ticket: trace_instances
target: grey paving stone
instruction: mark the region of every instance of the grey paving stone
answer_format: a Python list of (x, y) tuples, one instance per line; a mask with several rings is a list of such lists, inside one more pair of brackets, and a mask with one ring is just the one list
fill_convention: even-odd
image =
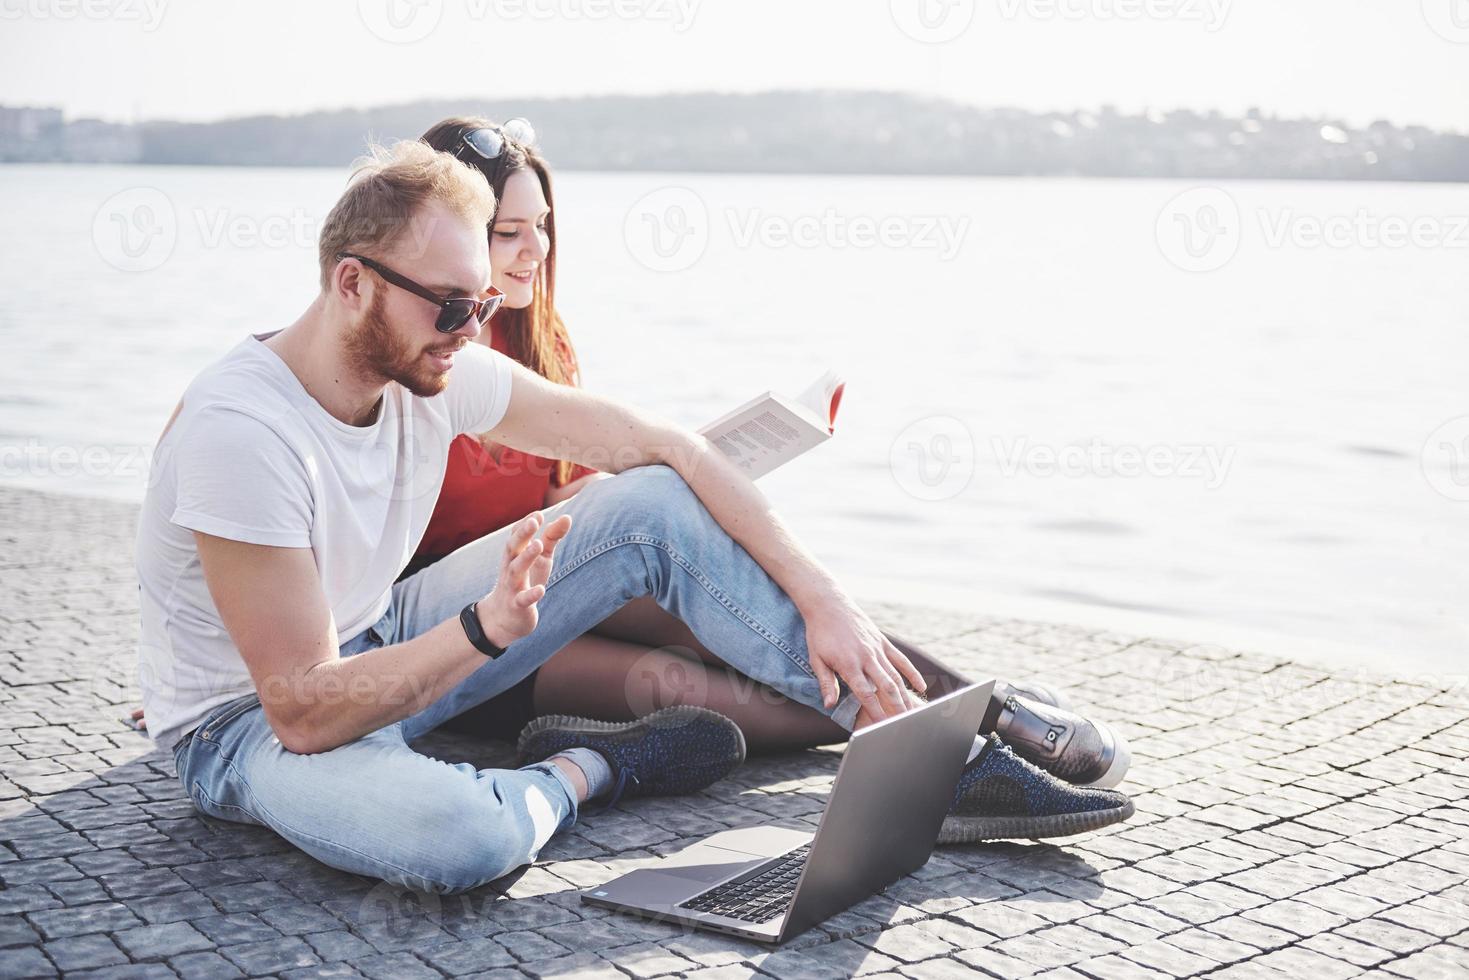
[(1161, 980), (1169, 975), (1115, 954), (1109, 954), (1102, 956), (1084, 960), (1073, 965), (1073, 969), (1085, 976), (1103, 980)]
[(0, 949), (0, 976), (11, 978), (43, 977), (55, 975), (57, 969), (37, 947), (18, 947), (7, 949)]
[(331, 962), (285, 971), (279, 975), (285, 980), (340, 980), (340, 978), (357, 978), (365, 975), (346, 962)]
[(573, 953), (569, 948), (548, 938), (541, 933), (530, 931), (503, 932), (494, 938), (520, 962), (554, 959)]
[(30, 921), (35, 924), (46, 938), (51, 939), (92, 933), (111, 932), (139, 924), (140, 920), (128, 909), (120, 903), (111, 902), (42, 911), (29, 914)]
[(114, 934), (115, 941), (135, 960), (158, 959), (211, 947), (214, 942), (187, 922), (173, 922), (168, 924), (151, 925), (120, 931)]
[(903, 976), (914, 978), (914, 980), (958, 980), (974, 976), (974, 968), (960, 961), (945, 957), (937, 957), (923, 962), (902, 965), (899, 970)]
[(540, 978), (554, 978), (570, 980), (622, 980), (627, 976), (606, 960), (589, 953), (578, 953), (552, 959), (529, 962), (521, 966), (522, 975)]
[(1208, 931), (1232, 940), (1264, 950), (1279, 948), (1298, 942), (1300, 937), (1295, 933), (1280, 929), (1240, 916), (1233, 916), (1206, 924), (1203, 928)]
[(1391, 973), (1417, 980), (1460, 980), (1469, 973), (1469, 949), (1449, 944), (1441, 944), (1386, 964), (1383, 969)]
[(1402, 954), (1414, 952), (1435, 943), (1434, 936), (1383, 919), (1372, 918), (1349, 923), (1336, 930), (1337, 934)]
[(601, 951), (598, 955), (616, 965), (617, 969), (640, 978), (649, 978), (684, 972), (696, 966), (693, 962), (655, 942), (645, 942)]
[(59, 970), (69, 972), (119, 964), (128, 962), (128, 957), (108, 935), (94, 934), (56, 940), (45, 944), (43, 949)]
[(69, 974), (69, 978), (82, 978), (82, 980), (168, 980), (180, 976), (170, 966), (163, 963), (146, 963), (111, 966)]
[(90, 879), (80, 879), (52, 883), (47, 886), (63, 904), (70, 906), (107, 901), (113, 897), (106, 891), (98, 880)]
[(297, 937), (286, 937), (275, 940), (222, 947), (219, 952), (244, 972), (253, 975), (271, 974), (319, 963), (320, 959), (304, 941)]
[(1323, 980), (1346, 980), (1363, 972), (1361, 968), (1348, 961), (1340, 960), (1318, 951), (1299, 946), (1292, 946), (1263, 955), (1253, 962), (1258, 965), (1274, 969), (1288, 976), (1306, 976)]
[(213, 951), (189, 953), (173, 957), (168, 960), (169, 965), (183, 978), (199, 978), (199, 980), (228, 980), (244, 976), (236, 966), (218, 953)]
[(356, 959), (374, 955), (377, 951), (367, 942), (344, 929), (337, 929), (330, 931), (314, 933), (303, 936), (305, 940), (322, 960), (328, 962)]
[(210, 915), (191, 920), (191, 924), (210, 939), (216, 946), (231, 946), (276, 939), (281, 934), (253, 913), (236, 913), (229, 915)]
[(62, 907), (63, 902), (51, 890), (40, 884), (18, 886), (0, 891), (0, 914), (9, 914), (29, 912)]
[(278, 883), (262, 881), (228, 885), (209, 889), (205, 894), (226, 913), (258, 911), (294, 902), (295, 898)]
[(462, 976), (500, 967), (512, 966), (517, 962), (504, 947), (494, 940), (486, 937), (481, 937), (430, 948), (421, 952), (421, 957), (431, 966), (451, 976)]
[(126, 905), (145, 922), (153, 924), (207, 917), (216, 914), (216, 908), (200, 893), (191, 890), (158, 896), (148, 896), (129, 900)]
[(400, 951), (382, 954), (350, 962), (349, 964), (373, 980), (438, 980), (441, 974), (409, 953)]
[(284, 935), (299, 935), (329, 931), (340, 928), (343, 923), (319, 905), (298, 902), (294, 902), (287, 905), (263, 909), (258, 914), (259, 919)]
[(1329, 933), (1308, 938), (1299, 945), (1303, 948), (1315, 950), (1337, 960), (1347, 962), (1365, 968), (1370, 968), (1393, 958), (1396, 954), (1384, 949), (1335, 933)]

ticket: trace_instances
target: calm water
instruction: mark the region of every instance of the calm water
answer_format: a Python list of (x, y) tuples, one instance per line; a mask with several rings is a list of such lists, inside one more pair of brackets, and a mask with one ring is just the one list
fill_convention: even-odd
[[(859, 594), (1128, 628), (1404, 667), (1460, 670), (1469, 645), (1469, 520), (1469, 448), (1464, 368), (1469, 359), (1469, 188), (1442, 186), (1244, 183), (1178, 199), (1189, 183), (1138, 182), (564, 174), (558, 184), (562, 301), (590, 386), (695, 426), (768, 387), (795, 392), (829, 366), (850, 380), (835, 439), (761, 484), (788, 520)], [(329, 170), (11, 167), (0, 169), (0, 480), (63, 491), (140, 498), (148, 447), (188, 379), (244, 335), (289, 323), (315, 292), (314, 232), (344, 180)], [(1417, 222), (1414, 242), (1399, 243), (1394, 224)]]

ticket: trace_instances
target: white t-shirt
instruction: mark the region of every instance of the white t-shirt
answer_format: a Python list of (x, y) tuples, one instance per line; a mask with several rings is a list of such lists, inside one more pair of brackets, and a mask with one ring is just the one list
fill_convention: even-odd
[(248, 337), (191, 382), (175, 421), (157, 446), (140, 519), (137, 552), (141, 613), (140, 684), (150, 735), (166, 749), (216, 706), (254, 690), (252, 680), (211, 599), (198, 557), (193, 531), (260, 545), (311, 549), (341, 643), (375, 623), (388, 608), (391, 586), (411, 558), (427, 526), (443, 480), (450, 443), (457, 434), (488, 431), (503, 418), (510, 396), (512, 367), (505, 356), (474, 342), (459, 350), (444, 394), (420, 399), (397, 384), (388, 384), (374, 425), (353, 427), (331, 416), (304, 388), (281, 358), (262, 343), (268, 334)]

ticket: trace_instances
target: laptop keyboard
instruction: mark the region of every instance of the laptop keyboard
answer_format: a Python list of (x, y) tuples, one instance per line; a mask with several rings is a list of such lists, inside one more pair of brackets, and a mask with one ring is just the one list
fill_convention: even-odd
[(682, 903), (680, 908), (724, 916), (754, 923), (763, 923), (783, 913), (789, 904), (810, 851), (807, 843), (750, 877), (727, 882)]

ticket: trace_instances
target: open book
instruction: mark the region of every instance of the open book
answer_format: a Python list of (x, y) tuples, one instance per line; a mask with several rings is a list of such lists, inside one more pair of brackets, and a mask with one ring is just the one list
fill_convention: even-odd
[(754, 480), (830, 438), (846, 382), (829, 370), (793, 400), (769, 390), (698, 430)]

